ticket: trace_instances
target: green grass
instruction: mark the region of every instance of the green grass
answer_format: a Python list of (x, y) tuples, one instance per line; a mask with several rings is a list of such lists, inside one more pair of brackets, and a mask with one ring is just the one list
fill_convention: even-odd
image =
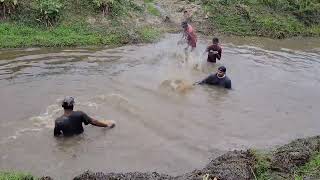
[(317, 153), (317, 154), (313, 156), (310, 162), (296, 170), (295, 175), (295, 180), (303, 180), (304, 177), (311, 177), (315, 179), (320, 179), (320, 153)]
[[(311, 13), (305, 9), (305, 14), (297, 14), (302, 12), (291, 8), (294, 8), (288, 5), (284, 5), (286, 0), (280, 0), (276, 6), (274, 3), (268, 4), (267, 0), (262, 1), (258, 0), (208, 0), (208, 3), (204, 3), (203, 6), (204, 10), (210, 14), (209, 23), (219, 31), (228, 34), (246, 36), (250, 35), (277, 38), (281, 39), (296, 36), (320, 36), (320, 24), (315, 20), (309, 20), (312, 19), (320, 19), (320, 15), (312, 15), (316, 18), (310, 18), (307, 13)], [(318, 13), (319, 10), (313, 10), (312, 13)], [(320, 7), (320, 3), (316, 4)], [(311, 21), (315, 24), (310, 24)]]
[(117, 46), (123, 44), (138, 42), (152, 42), (160, 38), (160, 32), (155, 29), (147, 27), (143, 27), (135, 29), (132, 29), (121, 26), (109, 28), (99, 27), (92, 27), (85, 25), (59, 26), (51, 29), (47, 29), (39, 27), (30, 27), (22, 24), (8, 23), (2, 23), (0, 26), (0, 48), (7, 48), (30, 47), (54, 47), (77, 46), (100, 45), (104, 45)]
[[(59, 19), (52, 27), (46, 27), (44, 23), (36, 20), (39, 15), (37, 11), (38, 0), (19, 0), (19, 5), (9, 18), (5, 20), (0, 20), (0, 48), (42, 47), (57, 47), (102, 45), (117, 46), (130, 43), (136, 43), (153, 42), (159, 39), (161, 34), (158, 30), (135, 23), (134, 19), (143, 16), (143, 7), (130, 0), (116, 0), (111, 8), (111, 12), (108, 16), (102, 17), (101, 10), (94, 5), (91, 1), (83, 0), (74, 1), (70, 0), (63, 1), (63, 8), (61, 9)], [(153, 5), (149, 5), (147, 10), (151, 14), (158, 16), (160, 13)], [(153, 0), (147, 0), (148, 3), (153, 3)]]
[(14, 172), (0, 172), (0, 180), (35, 180), (36, 178), (31, 175), (26, 173)]
[(155, 6), (153, 3), (149, 3), (145, 4), (147, 5), (147, 10), (149, 14), (156, 16), (160, 16), (161, 15), (159, 11)]
[(155, 40), (159, 40), (159, 37), (160, 39), (162, 33), (161, 32), (160, 30), (150, 27), (145, 27), (138, 29), (138, 33), (141, 40), (141, 42), (154, 42)]
[(270, 155), (264, 152), (263, 152), (256, 150), (250, 150), (251, 152), (254, 156), (255, 160), (255, 164), (253, 168), (257, 179), (260, 180), (270, 180), (270, 165), (271, 167), (270, 159)]

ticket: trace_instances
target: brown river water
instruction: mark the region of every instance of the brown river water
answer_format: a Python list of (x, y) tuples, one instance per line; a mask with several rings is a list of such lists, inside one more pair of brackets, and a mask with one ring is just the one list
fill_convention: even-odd
[[(201, 39), (196, 51), (188, 55), (187, 60), (182, 46), (176, 46), (180, 35), (168, 35), (156, 44), (126, 46), (112, 49), (108, 48), (37, 48), (0, 50), (0, 170), (19, 170), (26, 171), (38, 176), (49, 175), (58, 179), (68, 179), (86, 170), (109, 172), (148, 171), (157, 171), (174, 175), (203, 167), (209, 160), (229, 150), (251, 148), (267, 148), (285, 143), (295, 138), (320, 134), (320, 39), (312, 39), (272, 40), (259, 38), (243, 38), (235, 37), (221, 38), (223, 49), (222, 61), (215, 65), (206, 65), (203, 51), (210, 41)], [(54, 119), (63, 113), (59, 103), (67, 94), (75, 97), (77, 110), (82, 110), (99, 119), (111, 119), (117, 122), (116, 128), (110, 130), (86, 125), (84, 134), (76, 137), (55, 139), (53, 135)], [(233, 84), (233, 89), (229, 91), (221, 88), (204, 86), (190, 86), (195, 81), (200, 80), (217, 69), (218, 65), (225, 65)]]

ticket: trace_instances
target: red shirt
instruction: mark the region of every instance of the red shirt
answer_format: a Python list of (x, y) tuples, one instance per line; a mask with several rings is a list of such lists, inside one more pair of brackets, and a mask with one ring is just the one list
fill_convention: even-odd
[(190, 25), (188, 25), (186, 32), (185, 30), (187, 40), (189, 45), (194, 48), (196, 47), (197, 39), (197, 38), (196, 34), (195, 34), (192, 26)]

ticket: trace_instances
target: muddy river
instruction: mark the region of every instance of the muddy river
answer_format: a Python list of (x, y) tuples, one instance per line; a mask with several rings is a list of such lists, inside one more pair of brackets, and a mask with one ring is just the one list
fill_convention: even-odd
[[(229, 150), (250, 148), (267, 148), (285, 143), (295, 138), (320, 134), (320, 39), (310, 39), (275, 40), (256, 38), (221, 38), (223, 49), (223, 59), (215, 65), (206, 64), (203, 52), (210, 40), (201, 39), (195, 52), (186, 55), (182, 46), (176, 46), (180, 35), (168, 35), (156, 44), (127, 46), (118, 48), (37, 48), (0, 50), (0, 170), (21, 170), (33, 173), (38, 176), (49, 175), (58, 179), (68, 179), (86, 170), (109, 172), (140, 171), (157, 171), (174, 175), (203, 167), (209, 160)], [(53, 138), (54, 120), (63, 113), (59, 103), (67, 95), (75, 97), (77, 110), (81, 110), (98, 119), (111, 119), (117, 122), (116, 128), (110, 130), (86, 125), (84, 134), (71, 138)], [(205, 77), (216, 70), (219, 65), (226, 65), (227, 74), (232, 81), (233, 89), (229, 91), (221, 88), (204, 86), (192, 87), (190, 84)]]

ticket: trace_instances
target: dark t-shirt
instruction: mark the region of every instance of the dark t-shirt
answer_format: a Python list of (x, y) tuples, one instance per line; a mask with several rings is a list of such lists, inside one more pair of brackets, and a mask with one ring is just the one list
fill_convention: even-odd
[(64, 115), (56, 119), (55, 121), (54, 136), (58, 136), (62, 134), (65, 136), (69, 136), (77, 134), (81, 134), (84, 130), (82, 124), (83, 123), (86, 125), (90, 124), (92, 121), (92, 120), (88, 115), (83, 112), (79, 111), (74, 111), (68, 116), (64, 116)]
[[(208, 56), (207, 61), (209, 62), (211, 62), (215, 63), (217, 58), (218, 59), (220, 60), (221, 59), (222, 49), (219, 45), (215, 44), (207, 47)], [(218, 53), (219, 54), (214, 54), (213, 51), (217, 51)]]
[(212, 74), (205, 79), (198, 84), (205, 84), (214, 85), (221, 86), (228, 89), (231, 89), (231, 80), (226, 76), (223, 78), (218, 78), (217, 74)]

